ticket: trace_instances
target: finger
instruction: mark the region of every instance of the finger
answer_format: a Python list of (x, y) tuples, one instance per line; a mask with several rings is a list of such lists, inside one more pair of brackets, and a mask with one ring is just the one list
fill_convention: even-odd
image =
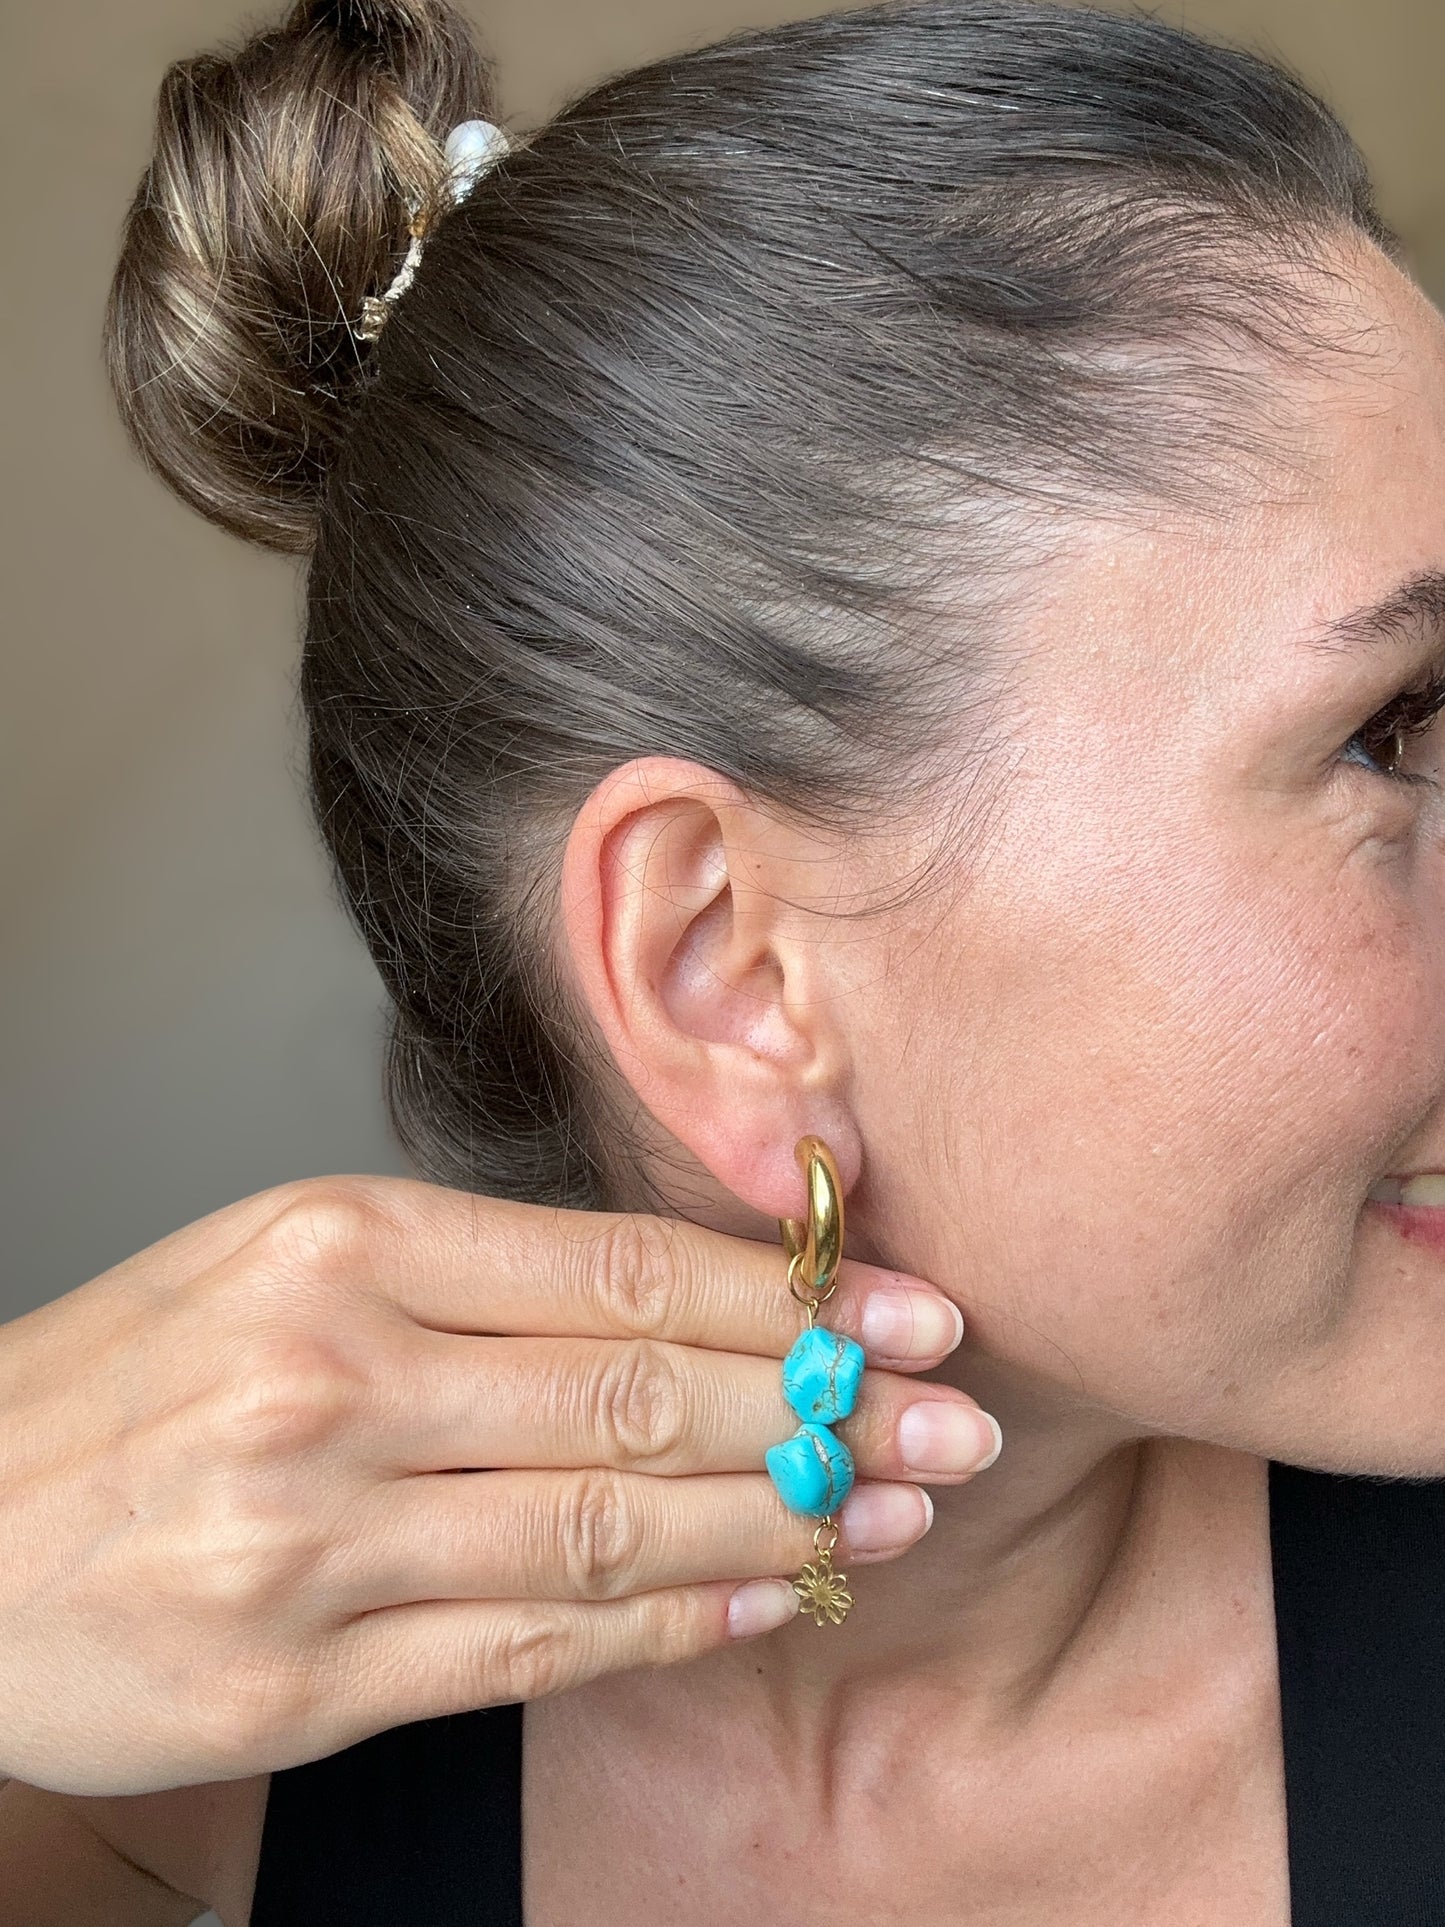
[[(490, 1471), (419, 1477), (374, 1489), (355, 1518), (355, 1534), (330, 1562), (324, 1576), (328, 1603), (354, 1614), (427, 1599), (606, 1599), (671, 1586), (795, 1571), (814, 1554), (815, 1519), (788, 1511), (766, 1474), (716, 1474), (670, 1480), (594, 1467), (581, 1471)], [(932, 1520), (932, 1505), (917, 1485), (870, 1482), (857, 1486), (840, 1510), (836, 1561), (865, 1563), (897, 1555), (922, 1537)]]
[[(801, 1330), (802, 1307), (788, 1290), (782, 1247), (716, 1233), (680, 1220), (629, 1214), (576, 1212), (491, 1199), (408, 1180), (347, 1180), (363, 1202), (366, 1272), (412, 1320), (435, 1329), (462, 1333), (643, 1336), (781, 1358)], [(826, 1324), (861, 1343), (872, 1361), (905, 1368), (935, 1363), (960, 1341), (963, 1321), (952, 1301), (925, 1281), (846, 1259), (827, 1305)]]
[[(387, 1609), (356, 1620), (338, 1636), (323, 1689), (327, 1703), (346, 1706), (349, 1726), (332, 1743), (337, 1749), (363, 1736), (402, 1723), (514, 1701), (529, 1701), (571, 1689), (602, 1674), (640, 1665), (672, 1665), (730, 1644), (728, 1606), (739, 1590), (772, 1595), (775, 1583), (731, 1580), (692, 1587), (672, 1588), (601, 1602), (426, 1602)], [(778, 1624), (793, 1618), (800, 1602), (785, 1575), (775, 1575)]]
[[(795, 1433), (799, 1422), (783, 1394), (778, 1359), (711, 1351), (651, 1339), (469, 1338), (414, 1329), (411, 1338), (388, 1356), (393, 1369), (365, 1443), (388, 1471), (404, 1473), (463, 1469), (610, 1467), (665, 1476), (762, 1470), (767, 1449)], [(959, 1479), (995, 1452), (997, 1431), (975, 1402), (958, 1389), (869, 1368), (862, 1375), (853, 1412), (835, 1428), (851, 1450), (858, 1475), (865, 1477)], [(958, 1434), (951, 1462), (943, 1448), (919, 1464), (911, 1440), (922, 1427), (904, 1415), (917, 1405), (950, 1407)], [(939, 1430), (950, 1422), (931, 1412)]]

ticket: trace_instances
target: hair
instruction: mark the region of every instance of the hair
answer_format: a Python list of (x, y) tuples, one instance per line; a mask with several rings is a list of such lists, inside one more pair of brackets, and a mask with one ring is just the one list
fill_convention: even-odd
[[(446, 131), (462, 118), (497, 118), (489, 69), (442, 0), (300, 0), (282, 25), (164, 75), (152, 157), (126, 220), (106, 318), (107, 368), (139, 453), (184, 501), (241, 538), (310, 558), (301, 676), (312, 801), (342, 895), (390, 994), (385, 1090), (394, 1128), (420, 1174), (462, 1188), (577, 1207), (617, 1201), (634, 1180), (549, 945), (558, 843), (585, 795), (610, 770), (641, 754), (675, 754), (719, 770), (762, 804), (857, 828), (888, 812), (946, 743), (987, 760), (981, 691), (1017, 604), (1028, 529), (1108, 505), (1217, 502), (1222, 477), (1278, 440), (1265, 361), (1291, 363), (1309, 338), (1302, 270), (1353, 234), (1400, 258), (1352, 140), (1324, 103), (1278, 66), (1139, 17), (1023, 0), (904, 0), (742, 34), (607, 80), (522, 140), (453, 208), (439, 195)], [(374, 344), (355, 333), (363, 301), (391, 282), (414, 219), (427, 236), (420, 268)]]

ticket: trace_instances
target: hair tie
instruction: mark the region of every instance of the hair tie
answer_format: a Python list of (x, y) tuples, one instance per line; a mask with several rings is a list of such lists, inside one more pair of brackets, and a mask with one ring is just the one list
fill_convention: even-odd
[[(448, 177), (442, 192), (453, 206), (466, 197), (484, 173), (510, 150), (511, 142), (504, 129), (490, 122), (477, 119), (458, 123), (448, 134), (444, 149)], [(380, 334), (392, 310), (392, 305), (411, 285), (422, 257), (423, 237), (414, 224), (420, 204), (412, 206), (411, 240), (405, 259), (388, 288), (379, 296), (368, 296), (363, 300), (361, 318), (352, 331), (358, 340), (374, 341)]]

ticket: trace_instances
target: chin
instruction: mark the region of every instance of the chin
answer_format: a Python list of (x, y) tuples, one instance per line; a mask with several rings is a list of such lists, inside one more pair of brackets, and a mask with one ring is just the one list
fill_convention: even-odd
[(1302, 1313), (1292, 1333), (1257, 1334), (1253, 1362), (1240, 1355), (1216, 1372), (1220, 1398), (1192, 1435), (1221, 1446), (1323, 1473), (1387, 1479), (1445, 1480), (1445, 1210), (1434, 1210), (1431, 1223), (1414, 1222), (1396, 1206), (1371, 1202), (1363, 1209), (1336, 1279), (1315, 1301), (1313, 1316)]
[(1313, 1368), (1311, 1410), (1299, 1409), (1300, 1436), (1274, 1455), (1314, 1469), (1381, 1478), (1445, 1479), (1445, 1206), (1415, 1207), (1370, 1199), (1358, 1222), (1349, 1292), (1323, 1359)]

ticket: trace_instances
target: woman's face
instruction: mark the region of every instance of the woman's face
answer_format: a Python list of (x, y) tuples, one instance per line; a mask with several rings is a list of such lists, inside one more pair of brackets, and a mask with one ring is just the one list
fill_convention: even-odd
[(849, 1021), (853, 1096), (866, 1154), (856, 1219), (869, 1244), (955, 1295), (983, 1352), (1051, 1394), (1123, 1415), (1131, 1426), (1203, 1438), (1323, 1468), (1445, 1475), (1445, 1210), (1401, 1224), (1366, 1195), (1384, 1175), (1445, 1169), (1445, 719), (1407, 742), (1403, 768), (1433, 780), (1411, 784), (1381, 772), (1355, 734), (1445, 649), (1445, 579), (1434, 585), (1434, 611), (1338, 650), (1310, 645), (1333, 622), (1445, 566), (1445, 324), (1421, 295), (1373, 251), (1356, 273), (1364, 320), (1379, 330), (1371, 362), (1315, 382), (1313, 467), (1287, 498), (1220, 523), (1145, 533), (1116, 524), (1082, 534), (1050, 582), (1010, 699), (1013, 771), (980, 859), (956, 896), (924, 899), (877, 935), (884, 954)]

